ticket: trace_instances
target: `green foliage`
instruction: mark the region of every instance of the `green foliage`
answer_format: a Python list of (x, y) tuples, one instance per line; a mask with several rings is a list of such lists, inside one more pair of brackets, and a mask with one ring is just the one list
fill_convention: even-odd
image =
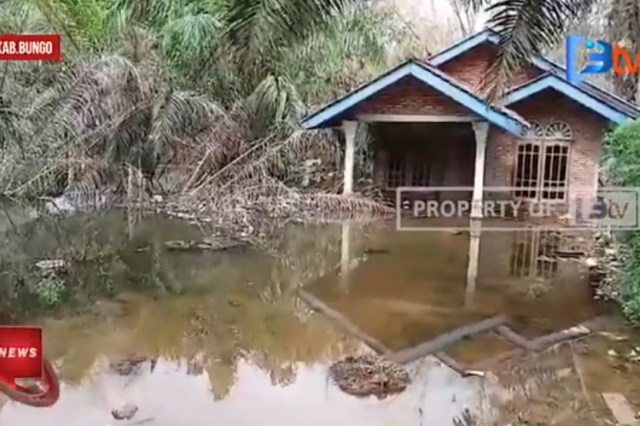
[[(262, 0), (247, 3), (243, 0), (92, 0), (51, 2), (47, 0), (8, 0), (0, 18), (0, 29), (7, 32), (59, 32), (63, 39), (63, 63), (8, 62), (3, 65), (0, 82), (0, 192), (19, 197), (45, 197), (65, 190), (86, 191), (108, 187), (122, 189), (139, 180), (144, 187), (155, 187), (163, 164), (179, 161), (194, 164), (184, 154), (186, 150), (223, 151), (210, 157), (221, 164), (239, 155), (239, 149), (257, 144), (260, 139), (283, 139), (292, 135), (306, 111), (345, 92), (385, 66), (388, 45), (398, 44), (410, 36), (402, 23), (390, 13), (350, 0), (311, 2)], [(188, 153), (199, 160), (205, 153)]]
[[(606, 142), (603, 163), (603, 176), (609, 185), (616, 185), (634, 187), (640, 187), (640, 120), (635, 120), (618, 127), (609, 134)], [(635, 231), (629, 235), (627, 241), (629, 253), (629, 259), (625, 267), (621, 291), (621, 298), (623, 311), (627, 318), (634, 323), (640, 324), (640, 232)]]
[[(314, 203), (307, 203), (293, 191), (303, 178), (309, 153), (322, 160), (322, 167), (333, 167), (338, 145), (331, 132), (300, 132), (298, 122), (306, 110), (343, 93), (385, 66), (388, 44), (400, 44), (410, 35), (391, 13), (353, 0), (306, 1), (290, 0), (79, 0), (8, 0), (1, 3), (0, 31), (12, 33), (61, 33), (64, 59), (61, 63), (7, 62), (0, 65), (0, 193), (28, 202), (71, 192), (83, 195), (103, 191), (113, 193), (118, 200), (147, 199), (145, 195), (162, 193), (165, 200), (180, 201), (179, 207), (222, 218), (229, 213), (234, 227), (258, 229), (229, 206), (263, 200), (290, 198), (302, 206), (326, 205), (337, 211), (342, 200), (313, 193)], [(9, 229), (0, 257), (0, 309), (21, 311), (67, 303), (82, 306), (97, 298), (131, 288), (176, 291), (181, 289), (154, 243), (139, 253), (135, 240), (121, 233), (126, 220), (111, 228), (107, 219), (79, 214), (62, 220), (41, 219)], [(32, 265), (40, 259), (66, 259), (73, 266), (69, 272), (44, 274)], [(364, 203), (363, 199), (349, 202), (350, 210)], [(279, 206), (268, 205), (270, 214)], [(164, 177), (177, 168), (176, 176)]]
[(604, 159), (603, 164), (603, 172), (608, 179), (612, 184), (638, 187), (640, 184), (640, 120), (635, 120), (616, 128), (610, 133), (605, 145)]
[(35, 292), (41, 302), (48, 306), (52, 306), (61, 302), (63, 298), (66, 285), (65, 280), (52, 271), (45, 271), (35, 285)]
[(623, 311), (625, 315), (633, 324), (640, 325), (640, 233), (634, 232), (628, 241), (628, 246), (630, 254), (628, 262), (625, 266), (625, 274), (623, 284), (621, 290), (621, 298)]

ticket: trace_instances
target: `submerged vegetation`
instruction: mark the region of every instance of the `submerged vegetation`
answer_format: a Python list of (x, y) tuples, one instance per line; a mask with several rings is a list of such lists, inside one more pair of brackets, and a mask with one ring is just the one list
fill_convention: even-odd
[[(12, 0), (3, 2), (0, 29), (4, 33), (56, 32), (63, 36), (63, 59), (62, 63), (5, 62), (0, 65), (0, 190), (5, 198), (6, 245), (2, 263), (6, 310), (25, 295), (38, 294), (38, 305), (55, 305), (71, 296), (78, 301), (113, 292), (131, 282), (165, 290), (167, 278), (157, 271), (162, 248), (145, 241), (136, 228), (148, 210), (176, 216), (198, 226), (206, 238), (238, 239), (282, 257), (279, 234), (283, 221), (320, 221), (347, 213), (382, 213), (387, 208), (371, 200), (337, 195), (341, 177), (336, 171), (342, 160), (337, 135), (332, 132), (301, 132), (297, 123), (306, 110), (348, 89), (387, 64), (390, 46), (412, 37), (390, 10), (376, 9), (346, 0), (308, 3), (284, 2), (276, 10), (238, 1), (201, 0), (134, 2), (114, 0), (91, 0), (82, 4), (41, 2), (37, 0)], [(56, 213), (61, 200), (85, 207), (86, 214), (69, 216), (42, 212), (39, 203)], [(73, 266), (62, 273), (33, 266), (39, 260), (61, 261)], [(115, 215), (96, 214), (95, 206), (120, 208)], [(92, 264), (91, 285), (83, 285), (86, 261)]]

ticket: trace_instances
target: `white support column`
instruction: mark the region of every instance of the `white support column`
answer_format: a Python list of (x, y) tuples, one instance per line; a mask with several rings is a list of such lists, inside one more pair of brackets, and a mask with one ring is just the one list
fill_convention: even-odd
[(483, 209), (482, 207), (483, 195), (486, 151), (489, 126), (489, 122), (475, 122), (472, 124), (475, 135), (476, 150), (475, 161), (474, 182), (472, 200), (472, 204), (471, 219), (481, 219), (483, 215)]
[(470, 224), (470, 232), (468, 257), (467, 280), (465, 294), (465, 308), (472, 308), (474, 301), (479, 265), (480, 244), (481, 236), (481, 221), (477, 220), (471, 219)]
[(344, 179), (343, 194), (347, 195), (353, 193), (354, 166), (355, 154), (355, 139), (358, 122), (354, 121), (343, 121), (342, 127), (345, 138), (345, 151), (344, 174)]

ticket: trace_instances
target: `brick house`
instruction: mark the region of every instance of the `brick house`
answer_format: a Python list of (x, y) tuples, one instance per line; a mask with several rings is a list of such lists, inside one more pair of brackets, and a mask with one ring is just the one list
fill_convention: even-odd
[[(301, 124), (307, 129), (342, 126), (345, 137), (344, 193), (350, 193), (353, 187), (355, 136), (358, 123), (367, 122), (375, 143), (375, 179), (392, 195), (397, 187), (473, 187), (463, 196), (475, 201), (490, 197), (490, 187), (514, 187), (509, 196), (532, 202), (566, 203), (570, 199), (595, 199), (603, 137), (608, 126), (638, 117), (640, 112), (635, 106), (587, 82), (574, 83), (567, 80), (564, 68), (542, 57), (531, 58), (527, 67), (517, 77), (498, 105), (488, 105), (477, 92), (488, 65), (496, 53), (498, 37), (487, 29), (460, 41), (426, 60), (410, 59), (306, 117)], [(481, 208), (473, 208), (471, 218), (482, 218)]]

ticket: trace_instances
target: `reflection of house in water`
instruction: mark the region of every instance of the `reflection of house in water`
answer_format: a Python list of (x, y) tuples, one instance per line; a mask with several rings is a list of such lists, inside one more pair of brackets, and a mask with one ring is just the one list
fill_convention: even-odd
[(558, 248), (560, 236), (557, 232), (532, 228), (520, 231), (514, 233), (510, 256), (509, 275), (515, 278), (525, 278), (523, 277), (550, 279), (557, 276), (559, 266), (559, 262), (555, 257), (555, 253)]
[(509, 314), (513, 325), (518, 331), (533, 330), (556, 331), (593, 317), (599, 310), (596, 304), (580, 263), (574, 261), (558, 258), (556, 252), (560, 250), (570, 249), (579, 236), (537, 227), (527, 227), (514, 232), (485, 232), (481, 234), (478, 264), (477, 283), (468, 283), (468, 288), (474, 288), (473, 294), (468, 294), (467, 299), (474, 299), (466, 305), (483, 306), (493, 306), (495, 312), (503, 312)]
[(478, 262), (480, 280), (504, 283), (524, 282), (534, 280), (560, 280), (580, 277), (580, 265), (576, 262), (560, 260), (556, 256), (556, 251), (565, 248), (567, 241), (571, 241), (573, 235), (565, 235), (557, 231), (534, 227), (524, 227), (516, 232), (484, 232), (480, 238), (480, 252)]

